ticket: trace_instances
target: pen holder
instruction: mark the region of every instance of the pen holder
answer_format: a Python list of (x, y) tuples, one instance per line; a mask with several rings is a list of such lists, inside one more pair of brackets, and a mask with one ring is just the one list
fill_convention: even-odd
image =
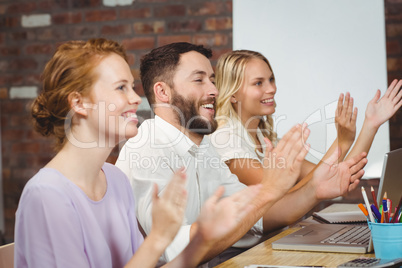
[(391, 259), (402, 258), (402, 223), (376, 223), (368, 222), (369, 227), (371, 231), (375, 254), (376, 258), (385, 259)]

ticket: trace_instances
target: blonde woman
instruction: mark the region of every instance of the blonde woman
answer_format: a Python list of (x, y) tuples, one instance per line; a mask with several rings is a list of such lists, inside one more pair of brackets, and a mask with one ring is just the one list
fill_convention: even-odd
[[(261, 162), (265, 145), (263, 137), (268, 138), (275, 147), (277, 140), (277, 135), (273, 129), (273, 121), (271, 115), (276, 111), (275, 95), (277, 90), (273, 70), (268, 60), (260, 53), (248, 50), (239, 50), (230, 52), (220, 57), (216, 69), (216, 78), (215, 82), (219, 92), (217, 103), (217, 110), (218, 130), (211, 135), (211, 139), (218, 152), (234, 174), (238, 176), (240, 181), (248, 185), (261, 182), (262, 174)], [(363, 126), (355, 145), (346, 158), (348, 159), (362, 152), (368, 152), (378, 128), (398, 110), (402, 103), (401, 98), (402, 92), (397, 93), (402, 85), (402, 81), (394, 80), (382, 98), (380, 99), (381, 91), (377, 91), (374, 98), (370, 101), (367, 107)], [(335, 120), (337, 124), (338, 136), (324, 157), (324, 159), (339, 146), (341, 152), (339, 160), (343, 160), (354, 141), (356, 130), (357, 108), (353, 109), (353, 100), (348, 92), (344, 98), (343, 93), (339, 97)], [(316, 165), (304, 159), (299, 180), (305, 178), (303, 183), (298, 183), (300, 188), (310, 177), (311, 171), (315, 169)], [(274, 165), (281, 165), (281, 163), (270, 163)]]

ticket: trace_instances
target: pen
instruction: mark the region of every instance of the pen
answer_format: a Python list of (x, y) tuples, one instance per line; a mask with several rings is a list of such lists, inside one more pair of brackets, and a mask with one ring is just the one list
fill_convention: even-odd
[(389, 223), (389, 217), (388, 213), (387, 200), (382, 200), (383, 206), (384, 224), (385, 223)]
[(398, 221), (399, 213), (400, 215), (399, 211), (401, 207), (402, 203), (402, 195), (401, 197), (398, 204), (394, 215), (392, 221), (392, 223), (397, 223)]
[(373, 213), (377, 221), (377, 222), (381, 222), (381, 214), (377, 208), (376, 208), (374, 204), (372, 204), (371, 207)]
[(392, 200), (388, 198), (387, 201), (387, 209), (389, 213), (392, 213)]
[(370, 206), (365, 190), (363, 186), (361, 188), (362, 195), (368, 212), (369, 218), (371, 222), (375, 222), (374, 218), (370, 210)]
[(375, 194), (374, 188), (371, 186), (371, 193), (373, 198), (373, 202), (376, 208), (378, 209), (378, 205)]

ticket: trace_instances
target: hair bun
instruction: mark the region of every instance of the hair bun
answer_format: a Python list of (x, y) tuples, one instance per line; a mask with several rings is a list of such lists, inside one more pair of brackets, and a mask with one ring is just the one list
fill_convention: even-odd
[(47, 101), (46, 97), (42, 94), (40, 94), (34, 101), (32, 105), (31, 112), (34, 121), (33, 122), (35, 130), (44, 136), (54, 135), (54, 123), (55, 119), (53, 115), (51, 114), (47, 108)]

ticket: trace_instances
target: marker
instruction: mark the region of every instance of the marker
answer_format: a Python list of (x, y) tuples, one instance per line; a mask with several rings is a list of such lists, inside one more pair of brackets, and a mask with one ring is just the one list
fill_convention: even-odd
[(382, 200), (383, 204), (383, 211), (384, 219), (384, 223), (389, 223), (389, 216), (387, 204), (387, 200)]
[(362, 195), (368, 212), (369, 218), (371, 222), (375, 222), (375, 220), (370, 210), (370, 206), (365, 190), (363, 186), (361, 188)]
[(371, 192), (373, 199), (374, 204), (377, 209), (378, 209), (378, 204), (376, 198), (375, 192), (373, 187), (371, 185)]
[(390, 214), (392, 211), (392, 203), (391, 199), (387, 199), (387, 208)]
[(381, 222), (381, 214), (375, 206), (376, 205), (372, 204), (371, 207), (373, 213), (377, 221), (377, 222)]
[(358, 203), (358, 206), (367, 218), (368, 215), (368, 211), (367, 210), (361, 202), (359, 205)]

